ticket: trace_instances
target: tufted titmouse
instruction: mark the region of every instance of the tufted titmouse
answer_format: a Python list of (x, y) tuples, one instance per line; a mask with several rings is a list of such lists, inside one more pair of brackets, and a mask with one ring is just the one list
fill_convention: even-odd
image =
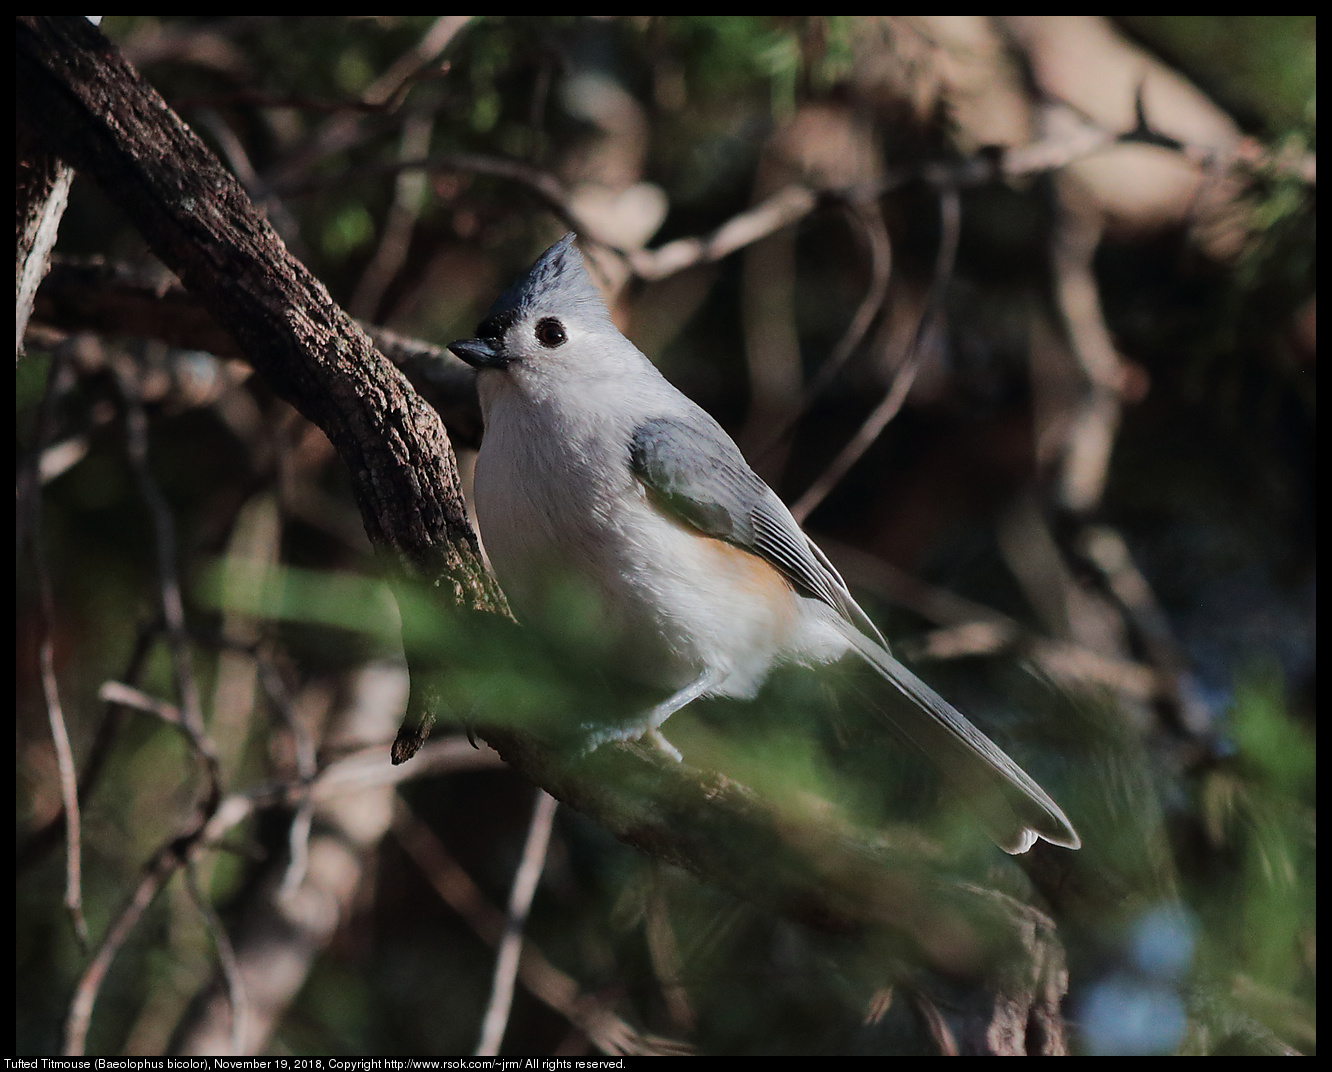
[(1023, 853), (1039, 838), (1074, 849), (1081, 841), (1061, 809), (1014, 761), (890, 654), (886, 643), (833, 567), (714, 419), (679, 391), (616, 329), (570, 233), (544, 253), (531, 270), (496, 301), (473, 340), (454, 342), (449, 349), (477, 369), (485, 429), (475, 475), (475, 502), (481, 534), (495, 573), (521, 618), (539, 607), (551, 578), (572, 574), (596, 596), (616, 643), (617, 662), (627, 677), (672, 693), (631, 725), (596, 733), (588, 743), (645, 738), (679, 759), (659, 730), (668, 717), (702, 695), (752, 699), (776, 665), (824, 665), (855, 651), (911, 702), (884, 711), (899, 732), (920, 749), (972, 800), (996, 843), (1011, 853)]

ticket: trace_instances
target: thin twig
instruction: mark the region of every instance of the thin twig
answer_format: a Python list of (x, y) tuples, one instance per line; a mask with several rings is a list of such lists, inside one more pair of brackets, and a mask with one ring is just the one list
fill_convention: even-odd
[(956, 1039), (945, 1018), (935, 1003), (926, 994), (916, 990), (912, 995), (912, 1005), (938, 1049), (938, 1056), (959, 1056), (959, 1049)]
[(793, 506), (791, 512), (797, 521), (803, 522), (826, 497), (876, 440), (904, 403), (919, 367), (924, 350), (923, 344), (926, 334), (934, 325), (942, 307), (944, 294), (951, 278), (960, 230), (960, 198), (956, 189), (946, 189), (940, 194), (941, 235), (930, 292), (920, 317), (912, 344), (886, 395), (865, 420), (854, 436)]
[(1121, 413), (1125, 370), (1103, 315), (1093, 261), (1104, 228), (1096, 210), (1071, 204), (1072, 196), (1066, 194), (1052, 238), (1051, 254), (1056, 298), (1065, 323), (1069, 344), (1087, 383), (1069, 419), (1070, 427), (1064, 441), (1057, 492), (1062, 506), (1077, 513), (1092, 509), (1101, 497)]
[(373, 83), (365, 91), (363, 98), (367, 104), (390, 108), (397, 105), (412, 82), (420, 78), (428, 68), (435, 64), (442, 54), (473, 17), (456, 15), (439, 16), (425, 34), (413, 47), (405, 52)]
[(1109, 525), (1086, 526), (1079, 535), (1077, 550), (1100, 572), (1109, 590), (1122, 609), (1127, 622), (1137, 635), (1159, 686), (1154, 698), (1168, 700), (1167, 706), (1175, 721), (1175, 729), (1193, 737), (1211, 731), (1211, 713), (1201, 698), (1188, 670), (1188, 660), (1150, 583), (1135, 561), (1123, 536)]
[(1067, 687), (1110, 689), (1132, 699), (1147, 702), (1169, 694), (1169, 679), (1160, 679), (1150, 665), (1099, 653), (1079, 644), (1046, 638), (994, 609), (925, 582), (865, 552), (820, 535), (818, 542), (852, 586), (868, 588), (896, 605), (904, 607), (943, 627), (895, 647), (914, 659), (933, 660), (1008, 654), (1029, 662), (1044, 676)]
[(239, 1056), (242, 1052), (243, 1042), (249, 1035), (250, 1010), (243, 979), (235, 950), (226, 929), (205, 893), (199, 886), (197, 869), (192, 861), (185, 869), (187, 888), (204, 921), (206, 929), (213, 939), (231, 1010), (231, 1052)]
[[(530, 994), (567, 1019), (604, 1053), (642, 1055), (682, 1054), (690, 1052), (689, 1047), (677, 1041), (638, 1033), (595, 995), (580, 993), (577, 981), (549, 962), (531, 939), (525, 936), (517, 977)], [(439, 895), (487, 945), (495, 948), (502, 940), (505, 928), (504, 912), (494, 906), (425, 822), (416, 817), (400, 794), (396, 800), (393, 834)]]
[[(374, 319), (384, 294), (406, 260), (412, 235), (426, 198), (426, 173), (412, 170), (399, 172), (395, 181), (394, 200), (389, 209), (379, 244), (361, 276), (347, 308), (353, 316), (362, 319)], [(400, 133), (399, 154), (403, 159), (419, 158), (427, 152), (433, 130), (433, 116), (408, 116)]]
[[(264, 784), (243, 793), (231, 794), (222, 799), (205, 821), (197, 821), (189, 830), (163, 844), (145, 866), (136, 889), (108, 929), (75, 988), (65, 1026), (63, 1052), (70, 1057), (83, 1054), (92, 1011), (110, 965), (128, 937), (158, 893), (179, 867), (220, 842), (225, 835), (260, 809), (288, 805), (293, 794), (306, 791), (300, 782), (287, 781)], [(475, 750), (465, 738), (448, 738), (425, 745), (412, 765), (395, 767), (387, 764), (384, 744), (368, 747), (329, 766), (309, 790), (317, 802), (372, 787), (395, 785), (408, 780), (452, 770), (501, 765), (494, 752)]]
[(331, 116), (301, 149), (284, 162), (270, 180), (271, 188), (289, 192), (300, 185), (319, 161), (355, 145), (367, 129), (364, 112), (392, 112), (400, 106), (414, 81), (436, 62), (451, 42), (470, 20), (472, 16), (440, 16), (418, 42), (399, 57), (364, 93), (360, 107), (341, 111)]
[(204, 846), (217, 846), (228, 832), (255, 813), (273, 807), (288, 807), (307, 792), (316, 804), (323, 804), (350, 793), (358, 793), (369, 789), (393, 787), (405, 782), (461, 770), (498, 769), (503, 765), (498, 755), (487, 748), (477, 749), (462, 735), (431, 741), (424, 746), (411, 764), (395, 766), (386, 762), (386, 744), (379, 743), (356, 750), (326, 767), (311, 784), (299, 779), (284, 779), (260, 784), (245, 791), (227, 795), (197, 840)]
[[(254, 654), (259, 670), (260, 681), (283, 725), (292, 736), (297, 778), (300, 784), (307, 787), (312, 785), (317, 774), (317, 755), (315, 742), (295, 714), (291, 699), (276, 667), (256, 650)], [(314, 800), (308, 788), (302, 795), (289, 831), (289, 864), (281, 884), (280, 893), (285, 896), (293, 893), (304, 881), (309, 859), (309, 839), (314, 819)]]
[[(311, 789), (312, 796), (317, 803), (352, 790), (392, 786), (434, 774), (464, 769), (497, 769), (504, 766), (498, 754), (484, 746), (478, 749), (466, 736), (455, 736), (427, 742), (408, 765), (385, 764), (386, 744), (377, 744), (359, 750), (330, 765), (317, 779)], [(424, 770), (416, 769), (423, 764)]]
[[(1278, 167), (1312, 185), (1316, 180), (1316, 160), (1308, 157), (1292, 162), (1243, 145), (1232, 151), (1195, 147), (1149, 130), (1113, 131), (1075, 116), (1071, 109), (1064, 109), (1070, 119), (1053, 137), (996, 152), (985, 151), (957, 160), (929, 161), (893, 168), (876, 180), (840, 188), (814, 189), (796, 184), (783, 188), (757, 205), (735, 215), (709, 234), (674, 240), (654, 250), (625, 250), (599, 236), (596, 230), (577, 215), (565, 185), (549, 173), (519, 161), (476, 154), (437, 154), (418, 160), (348, 169), (338, 173), (337, 181), (410, 169), (457, 171), (514, 181), (534, 194), (564, 222), (586, 238), (618, 253), (641, 280), (656, 281), (698, 265), (713, 263), (806, 217), (820, 204), (831, 200), (866, 204), (903, 187), (917, 183), (938, 191), (961, 190), (1057, 171), (1079, 161), (1122, 145), (1147, 144), (1178, 152), (1197, 166), (1255, 172), (1267, 167)], [(289, 176), (281, 188), (288, 193), (301, 192), (329, 180), (321, 177), (297, 180)]]
[(199, 804), (201, 814), (208, 815), (221, 796), (220, 776), (216, 751), (204, 727), (201, 703), (193, 668), (176, 557), (174, 524), (170, 508), (150, 472), (148, 462), (148, 422), (132, 367), (123, 359), (113, 363), (116, 381), (126, 408), (126, 437), (127, 453), (153, 524), (159, 589), (165, 629), (180, 697), (181, 723), (204, 770), (205, 789)]
[(107, 681), (99, 688), (98, 698), (108, 704), (113, 704), (151, 714), (168, 724), (185, 729), (184, 720), (181, 710), (178, 706), (160, 700), (135, 687), (119, 681)]
[(40, 531), (36, 531), (33, 548), (39, 591), (42, 636), (39, 647), (40, 670), (46, 707), (56, 753), (66, 834), (66, 880), (65, 901), (79, 946), (86, 950), (88, 939), (87, 923), (83, 912), (81, 874), (81, 823), (76, 770), (73, 753), (64, 719), (55, 672), (53, 635), (55, 618), (55, 605), (41, 543)]
[[(123, 718), (123, 706), (113, 701), (104, 701), (102, 715), (89, 752), (87, 762), (78, 783), (78, 800), (80, 807), (87, 801), (98, 782), (117, 730)], [(28, 838), (16, 854), (16, 870), (22, 871), (36, 862), (66, 830), (66, 817), (64, 809)], [(152, 630), (141, 628), (137, 634), (135, 646), (127, 662), (122, 678), (127, 682), (137, 679), (145, 664), (151, 648)]]
[(879, 205), (875, 202), (851, 204), (852, 217), (860, 223), (861, 231), (869, 248), (871, 279), (857, 312), (837, 345), (812, 379), (807, 389), (802, 412), (829, 386), (862, 341), (884, 304), (891, 276), (892, 260), (892, 245)]
[(553, 797), (538, 788), (523, 854), (511, 891), (504, 933), (498, 949), (491, 994), (476, 1050), (475, 1056), (497, 1056), (509, 1015), (523, 942), (523, 929), (544, 863), (557, 804)]
[(661, 875), (665, 865), (654, 859), (651, 871), (652, 882), (647, 896), (646, 915), (646, 931), (649, 953), (654, 971), (662, 988), (662, 995), (673, 1023), (682, 1030), (692, 1032), (697, 1024), (697, 1015), (683, 981), (683, 971), (679, 948), (672, 928)]
[(861, 343), (870, 327), (884, 306), (891, 277), (892, 246), (878, 202), (848, 204), (853, 219), (859, 222), (870, 253), (870, 281), (856, 313), (839, 341), (806, 387), (798, 409), (775, 430), (766, 443), (756, 449), (753, 461), (757, 465), (767, 459), (787, 438), (793, 429), (832, 382)]
[(51, 359), (32, 446), (23, 458), (16, 490), (16, 551), (21, 553), (26, 537), (30, 535), (38, 600), (40, 636), (38, 658), (46, 710), (56, 756), (66, 840), (66, 879), (65, 902), (78, 944), (86, 950), (88, 933), (82, 905), (81, 830), (79, 799), (75, 762), (62, 707), (55, 670), (54, 638), (56, 615), (55, 602), (46, 561), (41, 529), (41, 494), (37, 478), (40, 457), (55, 421), (55, 406), (66, 364), (58, 350)]
[(653, 250), (621, 251), (635, 274), (647, 281), (659, 280), (696, 265), (715, 262), (804, 218), (819, 204), (820, 193), (803, 186), (791, 184), (758, 205), (734, 216), (707, 236), (679, 239)]
[(76, 986), (65, 1024), (63, 1053), (67, 1056), (81, 1056), (85, 1053), (89, 1025), (95, 1001), (114, 958), (150, 904), (180, 864), (174, 840), (156, 854), (146, 867), (135, 890), (106, 933)]

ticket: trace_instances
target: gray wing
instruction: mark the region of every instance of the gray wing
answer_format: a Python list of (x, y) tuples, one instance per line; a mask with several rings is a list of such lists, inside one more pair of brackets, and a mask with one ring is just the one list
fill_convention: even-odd
[(851, 596), (843, 580), (824, 555), (802, 531), (780, 499), (749, 466), (737, 446), (717, 423), (701, 410), (683, 417), (655, 417), (636, 427), (630, 442), (630, 468), (663, 509), (704, 533), (750, 551), (771, 563), (802, 593), (825, 602), (865, 634), (883, 645), (881, 634)]
[(800, 592), (822, 601), (838, 611), (860, 636), (853, 641), (863, 657), (912, 702), (908, 708), (880, 712), (910, 741), (937, 764), (942, 772), (972, 799), (995, 840), (1010, 853), (1026, 852), (1037, 836), (1071, 849), (1080, 846), (1079, 838), (1061, 809), (1019, 766), (948, 703), (892, 656), (881, 634), (855, 602), (835, 569), (803, 532), (777, 496), (747, 464), (736, 445), (712, 419), (701, 411), (682, 417), (664, 417), (645, 421), (632, 434), (629, 459), (631, 470), (663, 509), (704, 533), (755, 553), (774, 565)]

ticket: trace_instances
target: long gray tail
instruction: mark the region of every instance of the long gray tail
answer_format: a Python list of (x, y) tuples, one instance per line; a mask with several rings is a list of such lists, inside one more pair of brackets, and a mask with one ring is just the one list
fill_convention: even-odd
[(861, 655), (913, 704), (909, 710), (898, 704), (884, 714), (901, 734), (925, 753), (973, 806), (994, 842), (1010, 854), (1025, 853), (1040, 838), (1059, 846), (1078, 850), (1082, 841), (1059, 806), (1022, 768), (925, 683), (908, 670), (885, 649), (860, 632), (848, 629), (848, 637)]

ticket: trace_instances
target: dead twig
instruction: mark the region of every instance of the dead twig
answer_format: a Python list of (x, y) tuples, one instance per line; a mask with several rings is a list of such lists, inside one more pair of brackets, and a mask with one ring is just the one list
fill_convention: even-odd
[(865, 420), (852, 438), (791, 508), (792, 515), (801, 523), (805, 520), (873, 444), (904, 403), (922, 359), (926, 334), (934, 327), (942, 308), (944, 294), (951, 278), (960, 230), (960, 198), (956, 189), (947, 189), (940, 196), (940, 239), (930, 291), (918, 322), (911, 347), (898, 369), (888, 392)]
[[(595, 995), (580, 993), (578, 982), (549, 962), (529, 937), (524, 936), (517, 978), (533, 996), (564, 1017), (606, 1054), (644, 1055), (689, 1053), (691, 1048), (672, 1040), (640, 1034)], [(503, 939), (506, 915), (493, 905), (428, 826), (413, 813), (400, 795), (396, 800), (393, 832), (397, 840), (441, 897), (488, 946), (496, 947)]]
[(479, 1056), (497, 1056), (509, 1015), (523, 942), (523, 929), (544, 863), (557, 804), (554, 798), (538, 788), (523, 854), (512, 886), (503, 935), (498, 947), (492, 988), (475, 1055)]
[(231, 1009), (232, 1023), (231, 1027), (232, 1051), (240, 1054), (243, 1040), (249, 1035), (250, 1007), (236, 953), (224, 925), (213, 908), (211, 902), (199, 885), (196, 865), (189, 863), (185, 869), (187, 887), (194, 903), (204, 921), (206, 929), (213, 940)]
[(388, 765), (383, 744), (369, 747), (331, 765), (309, 786), (290, 780), (265, 784), (222, 798), (212, 813), (160, 847), (144, 867), (138, 885), (106, 931), (77, 984), (66, 1016), (63, 1051), (68, 1057), (84, 1054), (94, 1004), (111, 964), (149, 906), (176, 871), (212, 847), (220, 845), (226, 834), (261, 809), (288, 805), (294, 795), (308, 791), (316, 801), (329, 801), (348, 793), (375, 787), (388, 787), (410, 779), (438, 774), (442, 771), (499, 765), (494, 753), (477, 751), (463, 738), (450, 738), (427, 744), (410, 767)]
[(201, 815), (208, 816), (221, 795), (220, 774), (216, 750), (204, 727), (201, 701), (195, 677), (176, 558), (175, 527), (171, 510), (150, 471), (148, 463), (148, 422), (132, 367), (120, 359), (112, 364), (125, 409), (127, 455), (138, 482), (141, 495), (148, 509), (154, 533), (159, 593), (167, 642), (171, 654), (180, 702), (179, 726), (184, 730), (202, 767), (206, 783), (198, 805)]
[(38, 664), (46, 712), (56, 756), (66, 845), (66, 878), (65, 901), (78, 945), (86, 949), (88, 934), (82, 903), (82, 856), (80, 806), (75, 763), (56, 678), (54, 642), (56, 610), (41, 532), (41, 494), (38, 479), (40, 459), (55, 422), (55, 406), (66, 365), (60, 352), (52, 356), (38, 417), (34, 441), (20, 464), (16, 492), (16, 549), (20, 554), (30, 536), (39, 606)]
[(151, 903), (182, 862), (177, 841), (173, 841), (157, 851), (145, 867), (138, 884), (129, 899), (108, 928), (76, 986), (66, 1018), (62, 1053), (66, 1056), (82, 1056), (86, 1050), (87, 1035), (95, 1002), (113, 960)]
[(288, 191), (299, 186), (321, 160), (352, 147), (363, 137), (367, 128), (364, 122), (366, 115), (394, 111), (401, 105), (413, 83), (438, 62), (439, 58), (470, 20), (471, 16), (440, 16), (419, 41), (404, 53), (363, 93), (361, 101), (337, 109), (300, 150), (293, 154), (268, 178), (271, 189)]
[[(122, 719), (123, 706), (112, 700), (103, 700), (104, 708), (90, 748), (85, 768), (79, 778), (77, 788), (77, 798), (80, 808), (89, 799), (98, 782), (116, 732)], [(63, 809), (44, 825), (28, 837), (16, 854), (16, 870), (22, 871), (34, 864), (67, 829), (66, 813)], [(122, 677), (127, 683), (137, 679), (151, 650), (152, 630), (140, 629)]]
[(807, 386), (798, 413), (774, 438), (773, 446), (785, 439), (794, 425), (809, 409), (833, 381), (863, 340), (870, 327), (884, 307), (891, 277), (892, 257), (891, 240), (877, 202), (850, 206), (852, 216), (859, 224), (870, 253), (870, 281), (856, 313), (843, 335)]
[(80, 807), (75, 763), (61, 704), (55, 670), (54, 639), (55, 607), (44, 555), (40, 547), (40, 533), (36, 533), (34, 548), (41, 615), (41, 638), (39, 648), (40, 671), (46, 708), (57, 759), (66, 837), (66, 879), (65, 904), (70, 916), (76, 938), (82, 949), (87, 947), (88, 933), (82, 900), (82, 853)]
[[(377, 249), (367, 265), (354, 291), (348, 307), (353, 316), (363, 319), (375, 319), (378, 308), (386, 290), (406, 260), (413, 230), (420, 215), (426, 196), (426, 176), (424, 172), (402, 171), (396, 177), (394, 195)], [(409, 116), (403, 126), (400, 137), (399, 154), (404, 159), (418, 157), (427, 152), (434, 126), (432, 116)]]

